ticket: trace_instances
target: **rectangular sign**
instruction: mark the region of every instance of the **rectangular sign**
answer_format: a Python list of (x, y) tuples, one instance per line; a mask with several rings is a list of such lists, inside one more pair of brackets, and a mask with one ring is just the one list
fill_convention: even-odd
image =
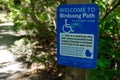
[(98, 20), (99, 10), (97, 5), (95, 4), (71, 4), (67, 5), (60, 5), (57, 9), (57, 59), (58, 63), (62, 65), (75, 67), (91, 69), (96, 67), (97, 52), (97, 48), (98, 32)]

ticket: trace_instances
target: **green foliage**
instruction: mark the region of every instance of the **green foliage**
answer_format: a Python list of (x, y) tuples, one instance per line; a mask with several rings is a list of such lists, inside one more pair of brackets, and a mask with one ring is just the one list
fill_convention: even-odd
[[(30, 51), (31, 52), (26, 52), (26, 54), (28, 58), (25, 58), (31, 61), (39, 62), (43, 62), (44, 63), (49, 61), (53, 62), (55, 61), (52, 61), (50, 56), (48, 52), (46, 52), (46, 50), (49, 51), (51, 50), (49, 49), (53, 44), (55, 45), (56, 28), (56, 24), (55, 20), (56, 18), (55, 14), (56, 8), (59, 4), (64, 2), (66, 0), (21, 0), (21, 2), (20, 4), (16, 4), (15, 5), (14, 0), (1, 0), (0, 3), (0, 8), (2, 3), (8, 6), (10, 12), (9, 16), (10, 14), (14, 20), (15, 25), (14, 26), (14, 30), (19, 31), (25, 32), (25, 37), (19, 41), (23, 40), (25, 41), (19, 43), (23, 43), (24, 46), (19, 46), (21, 45), (15, 43), (14, 47), (18, 46), (19, 48), (23, 48), (22, 52), (26, 51)], [(98, 56), (97, 65), (96, 69), (90, 71), (89, 80), (120, 80), (120, 0), (95, 0), (95, 3), (98, 4), (100, 10), (99, 21), (99, 31), (98, 50)], [(45, 50), (45, 52), (45, 53), (42, 52), (39, 47), (43, 47), (41, 48)], [(32, 53), (31, 51), (32, 49)]]
[[(42, 54), (37, 47), (41, 46), (45, 49), (52, 45), (52, 46), (54, 45), (55, 47), (56, 25), (55, 18), (55, 14), (56, 8), (60, 2), (55, 0), (43, 1), (45, 0), (20, 0), (20, 2), (16, 3), (14, 2), (18, 2), (15, 0), (8, 0), (8, 7), (10, 11), (10, 14), (8, 15), (11, 15), (14, 21), (14, 25), (13, 28), (14, 30), (20, 32), (23, 36), (24, 34), (25, 38), (31, 42), (25, 45), (27, 45), (32, 43), (36, 43), (35, 44), (32, 48), (32, 53), (34, 54), (25, 54), (29, 56), (30, 56), (29, 59), (27, 57), (27, 61), (44, 62), (47, 60), (48, 60), (48, 55), (47, 53), (44, 55), (40, 57), (37, 56), (40, 54)], [(26, 49), (28, 49), (28, 46), (26, 46)]]
[(8, 2), (7, 4), (8, 0), (0, 0), (0, 23), (3, 23), (12, 21), (11, 17), (6, 13), (9, 12), (8, 6)]
[[(56, 46), (56, 13), (56, 7), (62, 2), (63, 4), (64, 0), (29, 0), (18, 0), (20, 1), (14, 0), (7, 0), (6, 4), (7, 4), (10, 11), (9, 15), (12, 16), (13, 20), (14, 20), (14, 24), (13, 29), (16, 31), (20, 32), (20, 35), (21, 33), (23, 37), (19, 40), (15, 42), (14, 46), (11, 46), (16, 49), (14, 50), (12, 50), (15, 54), (17, 58), (21, 58), (23, 60), (31, 62), (41, 62), (47, 64), (52, 63), (54, 64), (55, 59), (53, 55), (51, 58), (51, 52), (52, 54), (51, 48), (55, 48)], [(19, 45), (21, 43), (23, 45)], [(19, 44), (15, 44), (18, 43), (19, 43)], [(17, 2), (19, 3), (16, 3)], [(54, 54), (55, 56), (55, 53)]]
[(88, 80), (119, 80), (120, 78), (120, 74), (119, 70), (120, 66), (120, 55), (119, 57), (120, 53), (120, 16), (119, 12), (120, 8), (120, 0), (112, 0), (112, 2), (105, 0), (96, 0), (95, 3), (99, 5), (100, 10), (99, 29), (99, 40), (98, 49), (98, 53), (97, 68), (91, 71), (90, 74), (90, 79)]
[[(11, 1), (10, 4), (9, 9), (10, 7), (11, 13), (9, 14), (13, 15), (14, 23), (15, 23), (14, 28), (14, 30), (19, 31), (19, 30), (23, 30), (27, 33), (25, 34), (31, 37), (29, 38), (42, 39), (40, 38), (44, 39), (42, 38), (46, 39), (48, 38), (51, 40), (55, 40), (55, 28), (56, 30), (55, 25), (55, 11), (58, 4), (59, 3), (53, 0), (48, 1), (38, 0), (37, 1), (33, 0), (22, 0), (21, 3), (22, 4), (14, 4), (14, 1)], [(51, 39), (49, 38), (53, 38)]]

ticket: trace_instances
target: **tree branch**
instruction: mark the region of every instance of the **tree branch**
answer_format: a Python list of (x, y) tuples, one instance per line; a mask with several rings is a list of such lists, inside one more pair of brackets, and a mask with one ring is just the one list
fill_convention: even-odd
[(33, 1), (34, 0), (31, 0), (31, 5), (30, 3), (31, 9), (31, 13), (30, 14), (32, 19), (36, 24), (38, 28), (41, 28), (39, 29), (43, 32), (48, 32), (48, 28), (45, 26), (47, 26), (43, 21), (43, 24), (37, 16), (35, 12), (35, 5)]
[(109, 10), (99, 22), (99, 25), (111, 12), (114, 11), (120, 4), (120, 0), (119, 0), (117, 4), (110, 10)]

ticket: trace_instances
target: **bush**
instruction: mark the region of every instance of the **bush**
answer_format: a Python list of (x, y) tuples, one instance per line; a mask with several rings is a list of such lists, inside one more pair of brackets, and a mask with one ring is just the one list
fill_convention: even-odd
[(99, 6), (100, 10), (100, 14), (99, 27), (99, 39), (98, 43), (99, 41), (98, 48), (98, 56), (97, 67), (96, 69), (91, 71), (90, 76), (90, 80), (119, 80), (120, 78), (120, 58), (119, 54), (120, 50), (120, 16), (118, 11), (120, 10), (120, 0), (112, 1), (113, 2), (108, 1), (108, 2), (104, 0), (96, 0), (96, 2)]

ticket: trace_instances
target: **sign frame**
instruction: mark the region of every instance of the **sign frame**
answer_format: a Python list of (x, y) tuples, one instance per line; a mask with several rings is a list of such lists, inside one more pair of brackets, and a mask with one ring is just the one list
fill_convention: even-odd
[[(95, 4), (69, 4), (65, 5), (62, 5), (58, 6), (57, 11), (57, 60), (58, 64), (59, 64), (63, 65), (68, 66), (83, 68), (92, 69), (96, 67), (97, 54), (98, 34), (98, 20), (99, 10), (97, 5)], [(84, 56), (86, 55), (87, 57)]]

